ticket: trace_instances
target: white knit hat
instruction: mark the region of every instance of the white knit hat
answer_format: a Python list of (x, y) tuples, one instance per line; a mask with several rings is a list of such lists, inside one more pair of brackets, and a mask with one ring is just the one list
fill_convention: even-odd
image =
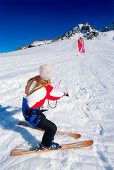
[(45, 65), (40, 66), (39, 70), (40, 76), (43, 80), (49, 80), (52, 76), (53, 72), (51, 66), (49, 64), (45, 64)]

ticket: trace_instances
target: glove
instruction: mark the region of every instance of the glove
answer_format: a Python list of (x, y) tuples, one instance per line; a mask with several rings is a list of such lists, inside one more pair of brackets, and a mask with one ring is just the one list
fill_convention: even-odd
[(67, 93), (66, 92), (65, 96), (69, 97), (69, 94)]

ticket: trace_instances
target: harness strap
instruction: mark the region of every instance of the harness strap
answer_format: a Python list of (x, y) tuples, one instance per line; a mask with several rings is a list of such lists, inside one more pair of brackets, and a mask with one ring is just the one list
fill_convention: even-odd
[(34, 109), (26, 109), (25, 113), (27, 117), (28, 115), (30, 117), (32, 115), (39, 115), (48, 110), (44, 109), (40, 110)]
[(22, 108), (23, 115), (25, 118), (25, 120), (29, 122), (32, 126), (36, 126), (39, 122), (40, 121), (42, 116), (41, 117), (42, 112), (47, 111), (47, 110), (42, 109), (41, 111), (40, 108), (36, 108), (30, 109), (28, 105), (27, 101), (24, 97), (23, 99)]

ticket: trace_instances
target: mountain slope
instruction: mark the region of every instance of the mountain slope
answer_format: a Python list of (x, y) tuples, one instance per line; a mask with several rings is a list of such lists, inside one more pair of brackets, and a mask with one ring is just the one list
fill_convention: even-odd
[(40, 46), (45, 44), (49, 44), (57, 41), (71, 38), (79, 33), (82, 33), (85, 38), (89, 39), (93, 39), (93, 38), (98, 36), (99, 35), (99, 31), (94, 28), (86, 22), (85, 24), (79, 24), (72, 29), (61, 36), (53, 39), (51, 40), (43, 40), (37, 41), (39, 40), (34, 41), (30, 44), (23, 46), (17, 49), (18, 50), (25, 49), (33, 47)]
[[(63, 41), (59, 41), (54, 43), (18, 51), (4, 54), (0, 54), (0, 132), (0, 139), (1, 143), (0, 148), (0, 166), (2, 170), (12, 170), (14, 169), (18, 170), (22, 169), (33, 170), (67, 170), (87, 170), (96, 169), (98, 170), (105, 169), (109, 170), (114, 168), (114, 94), (114, 56), (113, 58), (114, 50), (114, 42), (113, 38), (108, 38), (101, 33), (98, 37), (91, 41), (85, 40), (85, 48), (86, 52), (82, 55), (78, 53), (77, 40), (81, 33), (79, 33), (70, 39), (66, 39)], [(64, 91), (69, 93), (69, 98), (65, 97), (59, 101), (57, 106), (54, 110), (50, 108), (46, 114), (47, 118), (54, 122), (57, 126), (58, 130), (79, 133), (82, 135), (80, 141), (90, 139), (94, 140), (93, 146), (88, 148), (66, 151), (58, 151), (50, 153), (38, 154), (17, 157), (13, 158), (9, 156), (12, 148), (23, 148), (37, 145), (41, 140), (43, 133), (32, 129), (20, 127), (17, 126), (19, 120), (24, 120), (21, 111), (21, 106), (22, 98), (24, 95), (24, 88), (28, 78), (39, 74), (39, 65), (48, 63), (52, 65), (54, 71), (54, 75), (51, 81), (53, 85), (58, 87), (59, 82), (61, 81), (59, 88)], [(56, 136), (55, 141), (61, 144), (64, 143), (74, 142), (76, 140), (68, 137)], [(113, 32), (111, 32), (111, 37), (113, 37)]]
[(109, 31), (114, 30), (114, 22), (110, 25), (105, 27), (104, 32), (105, 32)]

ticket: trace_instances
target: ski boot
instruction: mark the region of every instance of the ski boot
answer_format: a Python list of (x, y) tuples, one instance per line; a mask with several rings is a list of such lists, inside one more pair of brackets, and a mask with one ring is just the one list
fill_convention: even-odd
[(48, 147), (44, 146), (42, 143), (39, 145), (40, 146), (35, 149), (42, 150), (48, 150), (46, 149), (52, 150), (61, 148), (61, 147), (58, 143), (52, 142), (52, 145)]

